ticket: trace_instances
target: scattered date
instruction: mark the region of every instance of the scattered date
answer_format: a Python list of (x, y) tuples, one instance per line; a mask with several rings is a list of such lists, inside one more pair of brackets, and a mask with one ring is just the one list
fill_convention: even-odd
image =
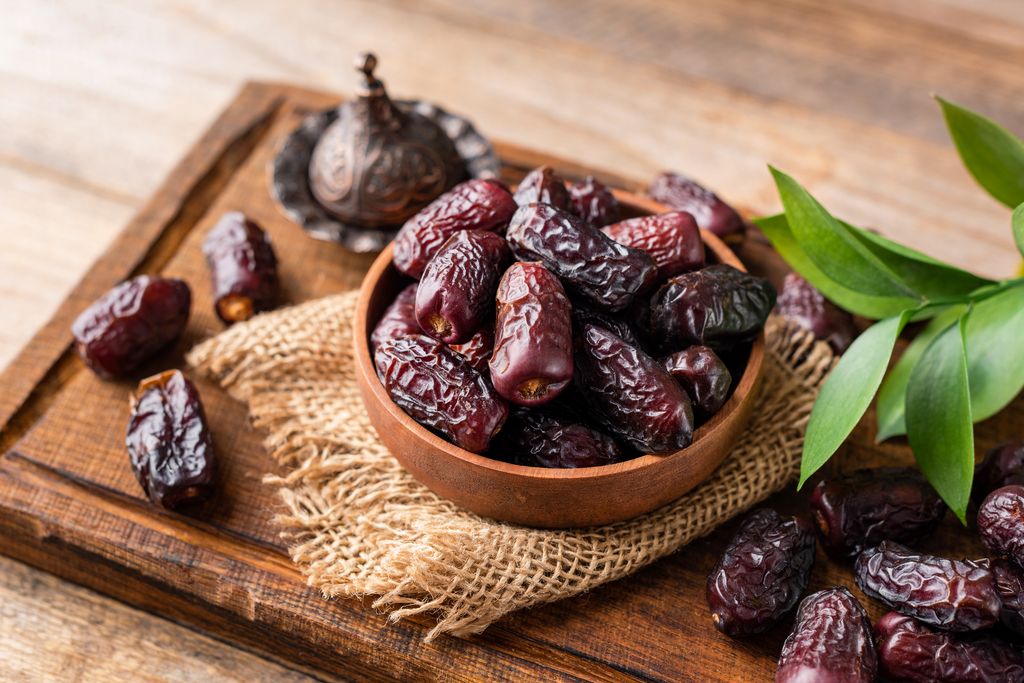
[(268, 236), (256, 223), (239, 212), (229, 212), (224, 215), (207, 235), (203, 243), (202, 249), (212, 276), (215, 311), (221, 321), (228, 324), (249, 319), (256, 313), (271, 309), (275, 305), (278, 293), (277, 259)]
[(1024, 485), (1010, 485), (996, 490), (989, 494), (980, 507), (977, 516), (977, 528), (982, 541), (990, 551), (998, 555), (1007, 557), (1015, 562), (1019, 566), (1024, 567)]
[(858, 334), (852, 315), (836, 306), (825, 298), (822, 293), (797, 273), (788, 273), (785, 278), (777, 301), (776, 310), (782, 315), (794, 321), (800, 326), (809, 331), (818, 339), (827, 342), (835, 352), (841, 354), (847, 349)]
[(1009, 442), (992, 449), (987, 453), (981, 463), (976, 466), (974, 476), (972, 488), (972, 497), (979, 506), (991, 492), (999, 488), (1012, 484), (1024, 485), (1024, 442)]

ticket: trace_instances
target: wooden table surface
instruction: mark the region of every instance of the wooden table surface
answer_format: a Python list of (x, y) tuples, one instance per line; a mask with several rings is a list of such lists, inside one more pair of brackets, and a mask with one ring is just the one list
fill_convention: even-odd
[[(844, 217), (986, 274), (1007, 276), (1017, 265), (1005, 211), (974, 186), (952, 151), (931, 92), (977, 108), (1024, 134), (1024, 19), (1016, 0), (870, 0), (674, 1), (590, 2), (413, 0), (363, 0), (278, 3), (249, 1), (137, 3), (115, 0), (104, 3), (7, 3), (0, 31), (0, 367), (10, 361), (245, 78), (284, 80), (344, 92), (353, 90), (352, 54), (373, 48), (381, 59), (380, 73), (394, 94), (424, 96), (470, 116), (488, 134), (630, 176), (647, 177), (663, 167), (685, 170), (757, 213), (779, 209), (766, 162), (789, 171)], [(0, 680), (304, 680), (306, 675), (0, 557)]]

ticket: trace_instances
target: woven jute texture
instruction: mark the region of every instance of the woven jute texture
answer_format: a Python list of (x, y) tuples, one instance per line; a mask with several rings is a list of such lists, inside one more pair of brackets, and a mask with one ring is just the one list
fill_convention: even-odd
[(277, 517), (295, 563), (325, 596), (376, 596), (375, 607), (389, 611), (392, 620), (427, 611), (438, 619), (427, 640), (446, 633), (461, 636), (477, 633), (511, 611), (572, 596), (625, 576), (676, 550), (790, 483), (797, 475), (804, 428), (819, 387), (834, 361), (828, 347), (781, 318), (769, 319), (763, 390), (755, 415), (733, 452), (707, 482), (673, 503), (635, 520), (597, 528), (557, 531), (522, 528), (479, 517), (435, 495), (406, 472), (379, 441), (363, 407), (355, 377), (352, 354), (352, 322), (357, 294), (353, 292), (329, 297), (257, 317), (195, 347), (188, 356), (189, 363), (247, 403), (254, 425), (267, 431), (266, 445), (281, 467), (265, 481), (278, 489), (285, 510)]

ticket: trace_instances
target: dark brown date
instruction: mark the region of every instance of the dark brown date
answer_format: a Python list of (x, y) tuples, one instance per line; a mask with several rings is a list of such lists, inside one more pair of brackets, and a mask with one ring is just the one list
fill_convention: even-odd
[(1024, 570), (1009, 560), (998, 558), (992, 561), (991, 566), (994, 578), (996, 592), (1001, 602), (1000, 615), (1000, 620), (1003, 626), (1019, 636), (1024, 638)]
[(600, 228), (619, 221), (621, 210), (619, 202), (611, 191), (603, 184), (592, 176), (587, 176), (583, 183), (571, 183), (569, 190), (572, 212), (594, 227)]
[(472, 452), (485, 451), (491, 439), (501, 428), (508, 416), (508, 406), (483, 376), (471, 367), (467, 360), (440, 342), (422, 334), (384, 341), (375, 352), (375, 363), (378, 375), (393, 401), (417, 422), (446, 436), (458, 446)]
[(488, 364), (493, 351), (494, 341), (494, 330), (492, 325), (488, 324), (479, 330), (471, 339), (464, 343), (450, 345), (451, 349), (465, 358), (474, 369), (481, 373), (489, 373)]
[(255, 223), (240, 212), (229, 212), (224, 215), (205, 238), (202, 249), (211, 273), (214, 297), (215, 312), (222, 321), (228, 324), (249, 319), (256, 313), (271, 309), (275, 305), (278, 293), (277, 259), (268, 235)]
[(619, 314), (612, 314), (601, 310), (585, 300), (579, 300), (572, 303), (572, 319), (574, 334), (578, 336), (586, 325), (590, 324), (607, 329), (634, 346), (640, 346), (640, 342), (636, 334), (627, 320)]
[(494, 348), (489, 364), (491, 378), (497, 391), (511, 402), (526, 406), (544, 404), (556, 397), (571, 381), (573, 373), (573, 352), (570, 303), (557, 277), (540, 264), (519, 262), (508, 268), (498, 285)]
[(995, 591), (994, 579), (988, 560), (954, 560), (918, 553), (892, 541), (883, 541), (879, 546), (863, 551), (857, 559), (854, 569), (856, 583), (866, 594), (883, 602), (893, 609), (926, 623), (946, 630), (971, 631), (992, 627), (999, 621), (1000, 601)]
[(371, 355), (384, 341), (422, 333), (415, 316), (415, 304), (417, 284), (413, 283), (404, 288), (386, 310), (372, 332), (370, 339), (370, 347)]
[(727, 265), (718, 264), (672, 278), (658, 290), (651, 300), (650, 323), (655, 337), (661, 339), (664, 347), (679, 349), (695, 344), (707, 345), (717, 348), (726, 347), (753, 339), (762, 328), (775, 303), (775, 290), (767, 280), (747, 274)]
[(819, 482), (810, 497), (815, 521), (825, 548), (833, 557), (840, 559), (853, 559), (865, 548), (876, 546), (885, 539), (905, 543), (917, 541), (932, 533), (944, 517), (946, 506), (933, 488), (918, 470), (907, 468), (873, 468), (859, 470)]
[(449, 344), (466, 343), (493, 313), (494, 299), (499, 280), (510, 259), (510, 251), (501, 235), (479, 231), (461, 231), (449, 238), (427, 265), (417, 289), (415, 311), (418, 324), (426, 334)]
[(88, 366), (99, 375), (106, 378), (122, 376), (132, 371), (178, 338), (186, 327), (191, 305), (191, 293), (187, 284), (179, 279), (143, 275), (121, 283), (105, 294), (77, 317), (72, 326), (77, 352)]
[(728, 397), (732, 381), (731, 375), (726, 365), (709, 346), (694, 346), (670, 355), (663, 360), (664, 366), (682, 386), (703, 418), (710, 417), (722, 407)]
[(777, 300), (776, 310), (782, 315), (792, 320), (809, 331), (818, 339), (827, 342), (835, 352), (841, 354), (847, 349), (858, 334), (852, 315), (831, 303), (812, 285), (806, 279), (795, 273), (788, 273), (785, 278), (782, 289)]
[(881, 618), (875, 628), (880, 671), (886, 680), (913, 683), (1024, 683), (1024, 653), (1018, 648), (990, 635), (977, 635), (967, 636), (936, 631), (905, 615), (891, 611)]
[(775, 679), (776, 683), (870, 683), (875, 681), (878, 665), (877, 657), (872, 639), (871, 624), (867, 614), (859, 602), (845, 587), (835, 587), (809, 595), (800, 604), (793, 629), (784, 643), (780, 656)]
[(996, 490), (989, 494), (980, 507), (977, 516), (978, 531), (982, 541), (994, 554), (1007, 557), (1012, 560), (1019, 566), (1024, 567), (1024, 485), (1009, 485)]
[(539, 261), (565, 282), (569, 288), (601, 308), (611, 311), (621, 311), (633, 301), (637, 294), (649, 288), (653, 284), (657, 269), (651, 258), (644, 252), (621, 245), (574, 215), (545, 204), (534, 203), (523, 206), (513, 215), (507, 234), (508, 242), (517, 258), (524, 261)]
[(783, 517), (773, 510), (760, 508), (748, 516), (708, 576), (706, 587), (706, 597), (715, 626), (724, 633), (733, 637), (760, 633), (773, 625), (793, 609), (807, 586), (814, 560), (815, 544), (813, 531), (804, 519), (793, 517)]
[(700, 227), (711, 232), (728, 243), (734, 245), (743, 241), (746, 231), (745, 223), (736, 211), (712, 192), (690, 179), (676, 173), (664, 172), (656, 177), (649, 186), (648, 193), (652, 198), (674, 209), (691, 213)]
[(588, 426), (565, 417), (547, 409), (533, 409), (517, 408), (513, 412), (506, 425), (499, 434), (492, 449), (497, 458), (522, 465), (552, 468), (578, 468), (605, 465), (620, 461), (623, 456), (618, 444), (610, 437)]
[(978, 506), (993, 490), (1012, 484), (1024, 485), (1024, 442), (1010, 442), (1001, 445), (987, 452), (982, 462), (976, 466), (974, 476), (972, 488), (972, 497)]
[(607, 330), (588, 324), (579, 337), (579, 348), (576, 354), (575, 382), (588, 405), (611, 434), (639, 451), (647, 453), (666, 453), (684, 448), (692, 442), (693, 414), (689, 399), (678, 383), (657, 361)]
[(214, 483), (214, 454), (212, 440), (199, 394), (195, 387), (180, 371), (171, 370), (143, 380), (131, 398), (130, 416), (126, 436), (126, 444), (132, 469), (143, 490), (153, 503), (169, 509), (204, 500), (212, 496)]
[(558, 176), (550, 166), (541, 166), (530, 172), (519, 184), (514, 194), (515, 201), (520, 207), (532, 203), (543, 203), (565, 211), (572, 211), (572, 203), (564, 180)]
[(689, 213), (677, 211), (656, 215), (638, 217), (612, 224), (603, 229), (604, 233), (620, 244), (643, 251), (651, 256), (658, 269), (657, 279), (665, 279), (682, 273), (700, 268), (706, 264), (704, 246), (696, 223)]
[(394, 240), (393, 261), (396, 268), (406, 275), (418, 279), (435, 253), (455, 233), (465, 230), (475, 230), (501, 233), (516, 209), (516, 204), (508, 190), (497, 181), (475, 179), (461, 183), (439, 197), (405, 223)]

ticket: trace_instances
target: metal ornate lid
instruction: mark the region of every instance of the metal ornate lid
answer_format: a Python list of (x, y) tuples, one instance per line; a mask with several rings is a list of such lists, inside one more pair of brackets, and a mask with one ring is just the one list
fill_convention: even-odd
[(468, 121), (428, 103), (416, 100), (391, 101), (382, 83), (373, 74), (377, 61), (371, 53), (357, 57), (356, 67), (364, 77), (357, 98), (309, 117), (285, 139), (271, 167), (273, 195), (287, 214), (315, 238), (338, 242), (354, 252), (379, 251), (392, 239), (402, 223), (449, 188), (467, 177), (481, 178), (498, 177), (500, 164), (489, 142)]

